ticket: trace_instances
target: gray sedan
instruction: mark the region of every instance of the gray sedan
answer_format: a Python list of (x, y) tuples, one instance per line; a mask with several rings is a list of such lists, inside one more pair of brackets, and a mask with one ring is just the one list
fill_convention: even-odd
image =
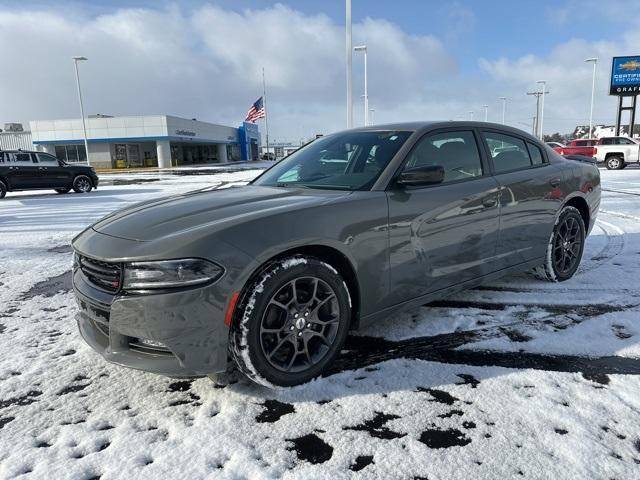
[(248, 377), (264, 385), (291, 386), (319, 375), (337, 356), (349, 331), (406, 308), (420, 306), (442, 296), (517, 272), (530, 271), (542, 279), (561, 282), (572, 277), (580, 264), (586, 236), (594, 224), (600, 200), (600, 177), (595, 165), (564, 159), (535, 138), (519, 130), (495, 124), (471, 122), (426, 122), (385, 125), (345, 131), (318, 139), (271, 167), (247, 186), (190, 193), (146, 202), (117, 212), (97, 222), (74, 239), (73, 283), (79, 306), (77, 321), (82, 338), (109, 362), (176, 377), (213, 375), (225, 371), (235, 363)]

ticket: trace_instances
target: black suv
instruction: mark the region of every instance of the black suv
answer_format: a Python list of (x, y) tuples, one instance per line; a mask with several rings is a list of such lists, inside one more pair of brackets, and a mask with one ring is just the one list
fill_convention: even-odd
[(53, 189), (60, 194), (67, 193), (72, 189), (76, 192), (81, 193), (91, 192), (92, 188), (97, 188), (99, 180), (97, 175), (92, 167), (85, 165), (74, 165), (68, 164), (47, 153), (33, 151), (15, 150), (0, 151), (0, 198), (4, 197), (7, 191), (12, 191), (38, 189)]

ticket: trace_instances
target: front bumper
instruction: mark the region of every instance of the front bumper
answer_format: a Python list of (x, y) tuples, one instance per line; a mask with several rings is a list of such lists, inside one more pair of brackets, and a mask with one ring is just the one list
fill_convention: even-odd
[[(76, 317), (82, 338), (109, 362), (132, 368), (174, 377), (199, 376), (227, 371), (227, 351), (228, 329), (224, 323), (224, 313), (219, 293), (214, 285), (163, 293), (143, 294), (120, 293), (113, 295), (98, 289), (88, 282), (80, 270), (73, 271), (73, 288), (80, 309)], [(162, 346), (146, 346), (140, 339), (160, 342)]]

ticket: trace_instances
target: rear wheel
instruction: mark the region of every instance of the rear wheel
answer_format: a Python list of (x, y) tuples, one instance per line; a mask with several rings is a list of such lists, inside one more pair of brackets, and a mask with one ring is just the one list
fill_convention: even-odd
[(2, 181), (0, 181), (0, 199), (4, 198), (5, 197), (7, 192), (7, 188), (4, 182)]
[(91, 191), (93, 187), (91, 180), (87, 176), (83, 175), (78, 175), (73, 182), (73, 188), (75, 192), (80, 193), (87, 193)]
[(625, 164), (624, 160), (622, 157), (618, 156), (611, 156), (606, 159), (605, 164), (606, 164), (606, 168), (611, 170), (615, 170), (624, 168)]
[(552, 232), (547, 248), (544, 264), (534, 269), (534, 274), (541, 279), (554, 282), (560, 282), (570, 279), (578, 269), (583, 253), (586, 234), (585, 224), (579, 211), (573, 207), (567, 206), (561, 212)]
[(59, 194), (65, 194), (69, 192), (70, 190), (70, 188), (56, 188), (55, 191)]
[(349, 293), (341, 276), (332, 266), (313, 257), (294, 256), (271, 264), (264, 269), (249, 286), (243, 294), (230, 335), (230, 351), (239, 369), (251, 379), (266, 386), (291, 386), (303, 383), (317, 376), (336, 358), (346, 338), (351, 312)]

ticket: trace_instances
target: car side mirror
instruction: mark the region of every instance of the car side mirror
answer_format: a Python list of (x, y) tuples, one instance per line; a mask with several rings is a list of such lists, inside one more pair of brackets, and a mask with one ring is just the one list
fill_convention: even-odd
[(445, 174), (444, 166), (436, 165), (431, 165), (427, 166), (423, 166), (415, 167), (402, 171), (397, 181), (398, 184), (404, 186), (422, 186), (439, 184), (443, 182)]

